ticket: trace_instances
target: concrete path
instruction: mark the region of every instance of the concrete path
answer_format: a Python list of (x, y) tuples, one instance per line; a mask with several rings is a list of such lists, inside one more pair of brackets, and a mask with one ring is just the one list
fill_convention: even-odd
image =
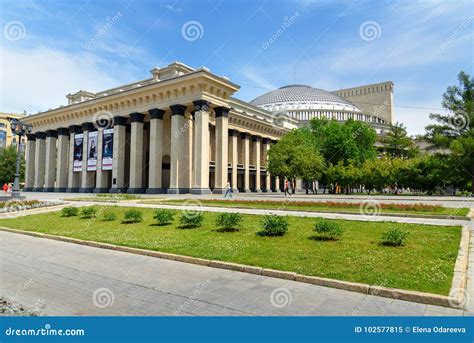
[(267, 277), (206, 267), (109, 250), (95, 248), (0, 231), (0, 295), (25, 306), (41, 308), (45, 315), (251, 315), (456, 315), (463, 315), (464, 311), (385, 298)]

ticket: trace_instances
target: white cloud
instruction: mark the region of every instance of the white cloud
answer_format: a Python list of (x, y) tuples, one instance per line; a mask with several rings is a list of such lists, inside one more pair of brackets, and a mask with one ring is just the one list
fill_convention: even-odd
[(65, 96), (68, 92), (73, 92), (83, 89), (91, 91), (98, 91), (116, 86), (121, 84), (120, 76), (107, 74), (100, 66), (101, 61), (92, 55), (74, 55), (48, 48), (21, 50), (2, 46), (0, 66), (2, 73), (0, 88), (0, 109), (5, 112), (21, 112), (25, 110), (30, 113), (41, 111), (67, 104)]

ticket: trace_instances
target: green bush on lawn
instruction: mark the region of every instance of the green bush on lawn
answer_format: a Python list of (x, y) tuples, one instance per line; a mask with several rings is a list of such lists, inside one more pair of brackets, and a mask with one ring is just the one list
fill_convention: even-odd
[(136, 209), (128, 209), (124, 214), (124, 218), (122, 221), (122, 223), (127, 224), (136, 223), (140, 223), (143, 219), (143, 217), (142, 212)]
[(81, 218), (87, 219), (91, 218), (95, 218), (97, 214), (97, 208), (93, 206), (88, 206), (90, 207), (83, 207), (81, 210)]
[(174, 215), (173, 211), (166, 209), (159, 209), (155, 211), (154, 215), (153, 219), (154, 218), (158, 225), (166, 225), (170, 224), (173, 220), (174, 219)]
[(181, 215), (179, 219), (180, 226), (183, 228), (194, 228), (201, 227), (202, 223), (204, 217), (202, 212), (193, 211), (193, 212), (184, 211)]
[(234, 231), (238, 231), (240, 225), (242, 220), (242, 216), (238, 213), (219, 213), (217, 216), (216, 220), (216, 224), (220, 229), (222, 231), (227, 231), (231, 232)]
[(321, 240), (338, 240), (341, 236), (343, 232), (342, 227), (336, 222), (332, 220), (322, 220), (315, 225), (315, 229), (313, 230), (317, 233), (315, 237), (315, 238)]
[(61, 211), (61, 215), (64, 217), (68, 217), (77, 216), (79, 211), (80, 210), (76, 207), (68, 206), (70, 207), (64, 207)]
[(263, 236), (283, 236), (288, 229), (288, 221), (286, 217), (271, 214), (265, 216), (262, 223), (262, 231), (258, 232), (258, 235)]
[(382, 238), (382, 242), (381, 240), (382, 245), (399, 247), (404, 245), (406, 240), (409, 233), (409, 232), (396, 228), (393, 228), (384, 233), (383, 232)]
[(106, 211), (103, 213), (102, 220), (105, 221), (113, 221), (117, 219), (117, 217), (116, 213), (110, 211)]

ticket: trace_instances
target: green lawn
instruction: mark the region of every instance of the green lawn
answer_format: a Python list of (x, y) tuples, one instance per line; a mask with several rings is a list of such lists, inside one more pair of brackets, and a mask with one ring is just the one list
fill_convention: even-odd
[[(296, 211), (335, 212), (348, 212), (358, 214), (361, 212), (360, 208), (361, 204), (357, 203), (326, 201), (309, 201), (293, 200), (287, 197), (286, 201), (282, 200), (250, 200), (232, 199), (228, 200), (200, 199), (199, 202), (206, 206), (242, 208), (251, 208)], [(411, 204), (406, 205), (381, 203), (381, 213), (394, 214), (423, 215), (456, 216), (466, 216), (469, 212), (469, 208), (449, 208), (431, 205)], [(153, 204), (161, 203), (164, 204), (185, 204), (187, 200), (176, 199), (176, 200), (169, 199), (141, 200), (140, 203)]]
[[(447, 295), (450, 289), (461, 235), (461, 228), (395, 223), (382, 223), (338, 220), (344, 229), (341, 241), (319, 241), (312, 239), (314, 225), (321, 219), (296, 217), (288, 217), (290, 225), (288, 232), (282, 237), (261, 237), (255, 234), (259, 231), (262, 217), (257, 215), (243, 215), (244, 220), (240, 232), (217, 232), (215, 224), (216, 213), (205, 212), (203, 226), (195, 229), (182, 229), (178, 227), (178, 210), (173, 224), (166, 226), (153, 226), (153, 209), (140, 209), (144, 216), (144, 222), (136, 224), (121, 224), (120, 220), (127, 208), (108, 206), (108, 210), (117, 213), (119, 219), (109, 222), (98, 219), (82, 219), (78, 217), (61, 217), (60, 212), (55, 212), (0, 220), (0, 226), (46, 233), (146, 249), (162, 251), (209, 259), (221, 260), (330, 278)], [(396, 227), (410, 232), (406, 246), (396, 248), (379, 245), (380, 237), (390, 227)]]

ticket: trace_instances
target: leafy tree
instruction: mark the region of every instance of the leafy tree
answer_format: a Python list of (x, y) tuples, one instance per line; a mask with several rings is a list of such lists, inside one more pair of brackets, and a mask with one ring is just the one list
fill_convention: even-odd
[(458, 75), (459, 85), (448, 87), (443, 96), (442, 106), (451, 113), (447, 115), (435, 114), (430, 114), (430, 118), (435, 120), (438, 124), (432, 124), (426, 127), (426, 138), (437, 148), (449, 149), (452, 153), (453, 162), (462, 167), (460, 171), (463, 177), (470, 180), (471, 186), (471, 190), (474, 194), (474, 78), (462, 71)]
[(276, 144), (272, 145), (269, 151), (268, 170), (274, 175), (281, 177), (286, 178), (294, 183), (298, 177), (304, 180), (315, 180), (320, 177), (325, 165), (324, 161), (315, 144), (313, 137), (308, 129), (296, 129), (291, 131), (284, 136)]
[(368, 194), (374, 189), (381, 190), (388, 185), (389, 181), (389, 175), (392, 171), (389, 167), (389, 163), (385, 157), (380, 159), (369, 160), (365, 161), (361, 169), (361, 183), (363, 183)]
[[(5, 183), (13, 183), (14, 179), (14, 175), (16, 170), (17, 146), (8, 146), (10, 147), (0, 148), (0, 184), (2, 185)], [(20, 161), (20, 182), (24, 181), (25, 163), (24, 156)]]
[(390, 124), (390, 129), (387, 134), (387, 136), (382, 139), (382, 143), (384, 144), (384, 148), (387, 152), (390, 157), (395, 158), (408, 157), (412, 157), (417, 154), (417, 150), (414, 146), (413, 141), (409, 138), (407, 134), (406, 127), (401, 123), (398, 122), (394, 124)]

